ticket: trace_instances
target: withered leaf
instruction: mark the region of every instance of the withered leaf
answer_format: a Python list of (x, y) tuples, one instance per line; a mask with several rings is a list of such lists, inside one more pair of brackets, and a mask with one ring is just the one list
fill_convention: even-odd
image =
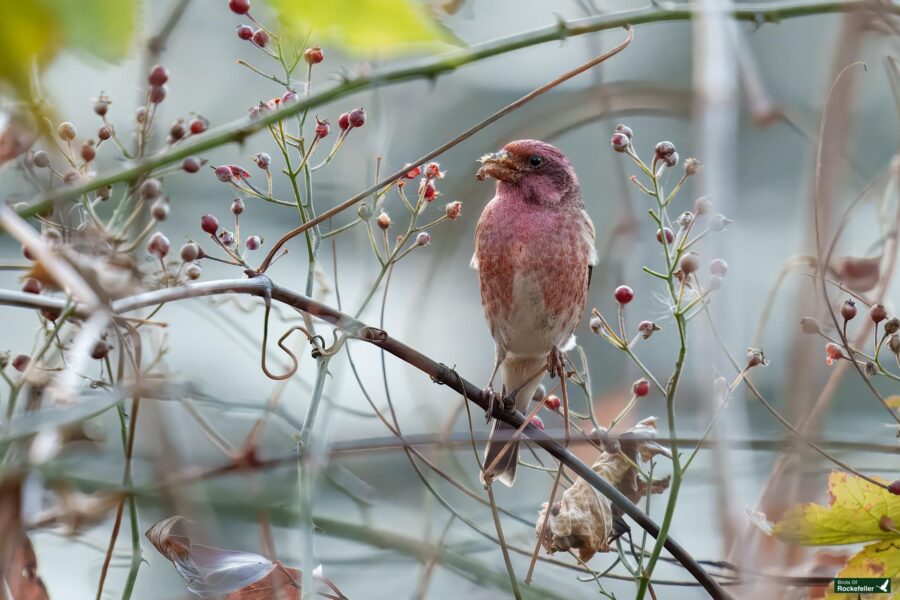
[(851, 290), (858, 292), (867, 292), (874, 288), (880, 279), (880, 265), (882, 260), (882, 256), (870, 257), (859, 257), (845, 256), (834, 259), (829, 267), (831, 273)]
[[(609, 551), (609, 540), (614, 531), (613, 522), (614, 510), (609, 500), (598, 492), (585, 479), (579, 478), (562, 495), (562, 499), (549, 508), (549, 518), (540, 544), (550, 553), (577, 549), (581, 559), (587, 561), (597, 552)], [(666, 454), (666, 450), (653, 441), (656, 433), (655, 419), (651, 417), (640, 422), (632, 429), (618, 437), (617, 444), (619, 451), (611, 450), (601, 452), (592, 469), (634, 502), (647, 493), (647, 485), (639, 480), (631, 462), (640, 459), (646, 461), (658, 454)], [(541, 507), (536, 524), (536, 535), (540, 537), (549, 504), (545, 502)], [(651, 481), (650, 493), (661, 493), (667, 489), (669, 480), (665, 479)]]
[(165, 556), (169, 559), (186, 582), (188, 590), (203, 598), (220, 598), (224, 596), (227, 600), (295, 600), (299, 597), (300, 574), (297, 570), (284, 567), (281, 563), (254, 553), (230, 550), (193, 543), (187, 531), (185, 518), (174, 516), (157, 523), (146, 532), (147, 539)]

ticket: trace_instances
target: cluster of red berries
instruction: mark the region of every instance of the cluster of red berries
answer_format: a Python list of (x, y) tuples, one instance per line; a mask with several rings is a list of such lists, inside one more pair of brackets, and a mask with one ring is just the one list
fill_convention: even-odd
[(258, 29), (254, 30), (251, 26), (245, 24), (237, 25), (236, 32), (238, 37), (243, 40), (250, 41), (260, 48), (265, 48), (269, 41), (269, 35), (264, 29)]
[[(884, 333), (879, 344), (886, 343), (889, 349), (896, 355), (900, 356), (900, 318), (894, 317), (888, 319), (888, 312), (883, 303), (876, 303), (869, 308), (868, 315), (875, 327), (877, 340), (877, 331), (883, 321)], [(851, 358), (844, 354), (844, 348), (840, 345), (829, 341), (825, 346), (825, 363), (830, 366), (837, 360)], [(859, 311), (856, 302), (852, 299), (846, 299), (840, 307), (840, 313), (844, 323), (844, 327), (857, 316)], [(814, 318), (804, 317), (801, 321), (801, 329), (807, 333), (820, 333), (818, 323)], [(877, 366), (872, 363), (867, 363), (867, 369), (877, 373)]]
[(348, 132), (350, 129), (362, 127), (366, 121), (366, 114), (364, 108), (358, 108), (351, 111), (343, 113), (339, 116), (338, 125), (342, 132)]
[[(239, 245), (240, 241), (235, 239), (234, 234), (226, 228), (220, 228), (220, 224), (218, 218), (211, 214), (207, 214), (200, 218), (200, 228), (223, 248), (227, 253), (233, 257), (236, 249), (235, 242)], [(235, 198), (232, 202), (230, 210), (235, 219), (235, 230), (240, 216), (245, 211), (245, 203), (239, 198)], [(245, 238), (244, 245), (248, 250), (253, 251), (259, 249), (263, 242), (262, 238), (257, 235), (250, 235)]]

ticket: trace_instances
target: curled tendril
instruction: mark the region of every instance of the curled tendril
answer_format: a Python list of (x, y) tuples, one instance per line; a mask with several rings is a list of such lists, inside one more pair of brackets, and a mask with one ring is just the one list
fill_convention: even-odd
[(338, 352), (347, 339), (347, 335), (339, 335), (337, 330), (332, 331), (334, 340), (331, 346), (326, 347), (324, 338), (320, 335), (314, 334), (305, 327), (299, 325), (290, 327), (278, 340), (277, 344), (290, 358), (292, 365), (286, 373), (280, 375), (272, 373), (268, 368), (266, 362), (266, 353), (268, 337), (269, 318), (271, 310), (271, 295), (267, 292), (264, 296), (265, 307), (264, 324), (261, 357), (261, 368), (267, 377), (277, 381), (288, 379), (295, 374), (299, 366), (299, 361), (294, 353), (286, 346), (285, 341), (293, 332), (298, 331), (302, 332), (313, 347), (312, 356), (317, 359), (332, 356)]

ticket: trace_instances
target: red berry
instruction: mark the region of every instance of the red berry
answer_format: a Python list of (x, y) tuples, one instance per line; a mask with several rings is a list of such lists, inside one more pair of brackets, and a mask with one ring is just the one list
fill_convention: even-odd
[(31, 359), (28, 355), (20, 354), (13, 359), (11, 363), (13, 368), (23, 373), (27, 368), (31, 361)]
[(199, 158), (191, 156), (184, 159), (182, 165), (183, 170), (189, 173), (195, 173), (199, 171), (202, 165), (202, 162)]
[(208, 127), (208, 121), (203, 117), (198, 115), (191, 120), (189, 126), (191, 133), (196, 135), (204, 132)]
[(630, 139), (625, 133), (617, 132), (612, 135), (610, 141), (612, 148), (617, 152), (626, 152), (630, 144)]
[(218, 230), (219, 226), (219, 222), (217, 218), (211, 214), (207, 214), (202, 217), (200, 222), (202, 230), (207, 233), (211, 235), (215, 235)]
[(835, 360), (839, 360), (844, 358), (843, 352), (841, 347), (834, 343), (828, 342), (825, 347), (826, 357), (825, 361), (827, 365), (831, 365)]
[(186, 133), (183, 119), (179, 119), (170, 126), (169, 136), (172, 142), (177, 141), (183, 138)]
[(350, 128), (349, 113), (342, 113), (338, 120), (338, 124), (341, 130), (345, 131)]
[(546, 407), (551, 410), (558, 410), (561, 405), (561, 401), (559, 397), (551, 394), (547, 398), (545, 402)]
[(650, 390), (650, 386), (649, 381), (645, 378), (643, 378), (638, 380), (633, 384), (632, 389), (633, 394), (638, 397), (642, 397), (647, 395)]
[(667, 242), (670, 246), (674, 242), (675, 238), (675, 235), (672, 230), (668, 228), (664, 228), (663, 230), (657, 230), (656, 237), (659, 243), (663, 243), (663, 233)]
[(885, 307), (881, 302), (872, 306), (870, 310), (870, 317), (874, 323), (878, 323), (882, 321), (887, 318), (887, 312)]
[(93, 140), (88, 140), (83, 143), (80, 150), (80, 155), (82, 159), (86, 162), (90, 162), (94, 159), (96, 155), (96, 151), (94, 145)]
[(148, 83), (153, 87), (160, 87), (167, 83), (169, 76), (168, 70), (163, 65), (155, 65), (151, 70), (148, 76)]
[(250, 40), (253, 36), (254, 32), (253, 28), (247, 25), (242, 24), (238, 26), (236, 30), (238, 37), (242, 40)]
[(219, 239), (224, 246), (231, 246), (234, 242), (234, 234), (226, 229), (222, 229), (224, 230), (218, 235)]
[(359, 108), (350, 112), (348, 116), (349, 124), (353, 127), (362, 127), (364, 124), (366, 119), (366, 115), (363, 108)]
[(634, 294), (633, 289), (626, 285), (621, 285), (615, 289), (614, 295), (616, 300), (623, 305), (627, 304), (634, 298)]
[(539, 416), (536, 415), (532, 417), (530, 421), (532, 425), (542, 430), (542, 431), (545, 429), (544, 424), (542, 420)]
[(433, 180), (429, 179), (425, 180), (422, 180), (422, 183), (420, 187), (420, 192), (425, 199), (430, 202), (436, 197), (437, 193)]
[(857, 314), (857, 310), (856, 303), (852, 299), (848, 299), (842, 304), (840, 312), (844, 320), (848, 321), (854, 318)]
[(231, 212), (235, 215), (239, 215), (243, 213), (245, 209), (245, 204), (241, 198), (235, 198), (232, 203), (231, 208)]
[(269, 38), (268, 34), (263, 30), (260, 29), (255, 32), (252, 39), (255, 44), (260, 47), (264, 48), (268, 44)]
[(895, 480), (889, 484), (888, 489), (889, 492), (894, 495), (900, 495), (900, 480)]
[(317, 139), (322, 139), (328, 136), (330, 132), (330, 125), (328, 121), (320, 121), (316, 118), (317, 124), (315, 130), (315, 134)]
[(142, 198), (147, 199), (152, 199), (158, 197), (160, 194), (162, 189), (160, 181), (154, 178), (151, 178), (144, 181), (140, 187), (140, 193)]
[(34, 278), (27, 278), (23, 283), (22, 291), (26, 293), (35, 294), (40, 294), (42, 290), (42, 285), (40, 281)]
[(630, 140), (633, 136), (633, 132), (631, 128), (623, 124), (617, 124), (615, 128), (615, 132), (625, 134)]
[(234, 13), (242, 15), (248, 13), (250, 9), (250, 0), (229, 0), (228, 6)]
[(306, 61), (309, 65), (318, 64), (324, 60), (324, 55), (322, 50), (320, 47), (316, 46), (307, 49), (304, 53), (304, 57)]
[(662, 160), (671, 159), (672, 156), (676, 154), (676, 150), (674, 145), (670, 142), (666, 141), (662, 141), (657, 144), (655, 148), (655, 154), (657, 159)]
[(22, 253), (24, 257), (28, 260), (32, 261), (36, 260), (34, 255), (26, 246), (22, 246)]
[(262, 243), (261, 237), (253, 235), (255, 236), (249, 236), (245, 241), (245, 245), (247, 249), (253, 251), (258, 249)]

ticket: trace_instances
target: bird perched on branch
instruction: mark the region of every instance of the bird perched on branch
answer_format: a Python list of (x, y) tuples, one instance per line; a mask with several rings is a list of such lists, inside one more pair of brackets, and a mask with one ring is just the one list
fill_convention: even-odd
[[(578, 179), (568, 158), (552, 145), (536, 140), (519, 140), (507, 144), (501, 151), (483, 156), (477, 178), (483, 180), (490, 177), (496, 180), (496, 194), (484, 209), (476, 228), (472, 267), (478, 270), (482, 302), (486, 319), (496, 345), (495, 362), (486, 391), (493, 399), (493, 381), (499, 368), (502, 374), (503, 396), (515, 394), (516, 408), (525, 413), (546, 369), (553, 376), (564, 376), (562, 353), (574, 345), (573, 333), (584, 312), (592, 266), (596, 263), (594, 226), (584, 209)], [(496, 479), (511, 487), (515, 479), (518, 456), (518, 442), (506, 442), (515, 429), (495, 419), (485, 453), (485, 478)]]

